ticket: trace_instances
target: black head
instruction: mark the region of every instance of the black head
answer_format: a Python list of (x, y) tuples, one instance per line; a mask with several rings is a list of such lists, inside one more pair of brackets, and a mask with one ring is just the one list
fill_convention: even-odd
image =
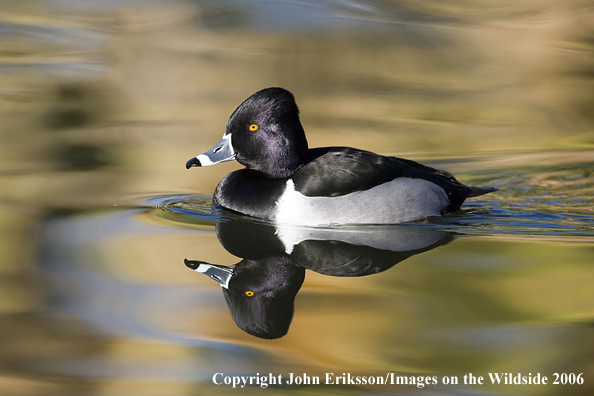
[(231, 134), (231, 140), (236, 160), (247, 168), (261, 172), (266, 178), (284, 178), (290, 176), (306, 162), (308, 146), (304, 131), (299, 119), (299, 111), (293, 95), (287, 90), (280, 88), (268, 88), (257, 92), (244, 101), (234, 112), (227, 123), (225, 135)]

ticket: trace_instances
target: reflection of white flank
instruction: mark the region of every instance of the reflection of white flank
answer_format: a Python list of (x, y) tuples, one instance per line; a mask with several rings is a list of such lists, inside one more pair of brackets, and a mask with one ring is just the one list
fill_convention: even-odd
[(433, 216), (438, 216), (446, 209), (450, 202), (444, 190), (440, 187), (426, 180), (400, 177), (367, 190), (334, 197), (308, 197), (296, 191), (294, 183), (291, 178), (287, 181), (285, 191), (277, 202), (276, 214), (273, 220), (277, 223), (310, 226), (356, 224), (395, 224), (417, 220)]
[(420, 249), (430, 246), (447, 237), (447, 232), (411, 225), (396, 225), (358, 226), (334, 228), (319, 228), (276, 224), (276, 235), (283, 244), (287, 254), (291, 254), (296, 246), (303, 241), (310, 240), (343, 242), (351, 245), (368, 246), (377, 249), (396, 252), (403, 252)]

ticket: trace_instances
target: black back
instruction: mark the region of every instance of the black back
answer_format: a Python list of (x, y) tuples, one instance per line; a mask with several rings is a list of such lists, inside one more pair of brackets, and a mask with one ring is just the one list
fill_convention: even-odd
[(452, 212), (458, 209), (467, 197), (481, 195), (495, 190), (488, 188), (484, 189), (465, 186), (454, 178), (450, 173), (440, 170), (409, 160), (393, 157), (387, 157), (366, 151), (345, 147), (328, 147), (324, 148), (309, 149), (308, 163), (292, 176), (297, 190), (307, 196), (338, 196), (357, 191), (365, 190), (401, 177), (423, 179), (431, 182), (443, 188), (451, 202), (445, 212)]

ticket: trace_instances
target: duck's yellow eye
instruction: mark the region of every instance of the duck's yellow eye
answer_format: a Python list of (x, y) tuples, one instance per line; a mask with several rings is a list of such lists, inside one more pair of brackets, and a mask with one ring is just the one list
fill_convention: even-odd
[(255, 294), (254, 293), (253, 291), (247, 291), (245, 292), (246, 296), (251, 297)]
[(259, 128), (257, 124), (252, 124), (249, 126), (249, 130), (251, 131), (255, 131), (259, 129), (257, 128)]

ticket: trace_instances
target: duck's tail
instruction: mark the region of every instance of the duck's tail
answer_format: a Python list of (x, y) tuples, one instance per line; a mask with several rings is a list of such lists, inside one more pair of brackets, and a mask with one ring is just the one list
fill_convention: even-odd
[(467, 198), (480, 196), (491, 192), (497, 191), (498, 189), (490, 187), (469, 187), (471, 190), (470, 194), (466, 197), (469, 197)]

